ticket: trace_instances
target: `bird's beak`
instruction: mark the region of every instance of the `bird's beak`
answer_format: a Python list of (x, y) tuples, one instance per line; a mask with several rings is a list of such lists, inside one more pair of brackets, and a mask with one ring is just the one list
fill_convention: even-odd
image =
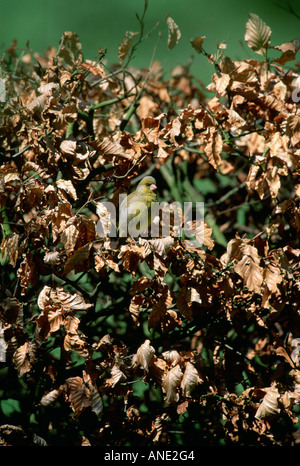
[(155, 184), (151, 184), (149, 188), (152, 192), (153, 191), (157, 189), (157, 186)]

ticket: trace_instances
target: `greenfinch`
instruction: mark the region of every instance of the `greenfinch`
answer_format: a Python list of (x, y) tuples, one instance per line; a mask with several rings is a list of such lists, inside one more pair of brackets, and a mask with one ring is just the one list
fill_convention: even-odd
[(120, 206), (119, 211), (119, 236), (126, 237), (129, 235), (133, 237), (142, 236), (147, 232), (151, 222), (151, 203), (157, 201), (157, 197), (155, 191), (157, 188), (155, 179), (151, 176), (145, 176), (139, 183), (135, 191), (125, 197)]

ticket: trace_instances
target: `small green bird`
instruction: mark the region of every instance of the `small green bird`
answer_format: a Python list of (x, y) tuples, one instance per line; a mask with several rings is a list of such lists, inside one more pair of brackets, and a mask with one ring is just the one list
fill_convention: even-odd
[(135, 191), (125, 197), (125, 198), (121, 203), (119, 210), (119, 236), (126, 237), (129, 235), (134, 238), (146, 232), (151, 223), (151, 203), (157, 201), (157, 197), (155, 191), (157, 188), (155, 179), (151, 176), (145, 176), (139, 183)]

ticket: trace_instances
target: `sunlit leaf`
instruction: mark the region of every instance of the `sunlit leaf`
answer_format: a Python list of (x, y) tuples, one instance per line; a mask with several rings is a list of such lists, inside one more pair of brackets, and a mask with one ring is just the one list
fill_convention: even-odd
[(181, 35), (179, 28), (175, 22), (171, 17), (167, 17), (168, 33), (168, 48), (171, 49), (175, 47), (178, 43), (180, 39)]
[(256, 412), (255, 417), (258, 419), (263, 419), (274, 416), (279, 414), (281, 410), (280, 409), (278, 402), (278, 400), (280, 396), (278, 389), (275, 384), (263, 390), (266, 392), (266, 393), (259, 407)]
[(204, 150), (210, 164), (217, 170), (221, 162), (221, 154), (223, 146), (223, 143), (222, 138), (218, 131), (214, 128), (210, 127), (212, 128), (209, 128), (208, 138), (208, 142), (205, 147)]
[(252, 13), (249, 14), (249, 19), (246, 25), (246, 29), (245, 40), (250, 48), (257, 53), (264, 56), (265, 51), (268, 46), (271, 33), (271, 29), (263, 21), (259, 16)]
[(179, 365), (177, 365), (171, 369), (165, 376), (163, 380), (162, 386), (163, 390), (165, 393), (165, 403), (167, 406), (178, 401), (179, 397), (178, 388), (180, 385), (183, 375), (183, 374)]
[(122, 66), (122, 64), (127, 56), (131, 48), (135, 38), (139, 35), (139, 34), (140, 33), (127, 31), (124, 37), (122, 42), (119, 47), (119, 52), (118, 54), (119, 62)]
[(198, 372), (194, 366), (193, 364), (192, 364), (188, 361), (186, 364), (185, 369), (182, 380), (181, 381), (181, 388), (184, 395), (189, 397), (192, 393), (195, 388), (200, 381), (200, 378)]
[(16, 350), (13, 356), (13, 360), (14, 364), (20, 375), (21, 376), (27, 372), (31, 370), (31, 364), (29, 358), (29, 346), (28, 342), (26, 342)]
[(134, 356), (132, 362), (133, 366), (139, 366), (143, 369), (147, 371), (148, 370), (150, 361), (155, 352), (154, 348), (150, 345), (150, 340), (146, 340), (138, 349), (137, 353)]

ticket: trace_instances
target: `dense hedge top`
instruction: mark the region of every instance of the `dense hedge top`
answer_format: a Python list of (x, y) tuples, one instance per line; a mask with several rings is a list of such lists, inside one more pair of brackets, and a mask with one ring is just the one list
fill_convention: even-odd
[[(300, 118), (297, 96), (298, 73), (285, 64), (295, 59), (297, 40), (272, 49), (278, 52), (274, 59), (268, 58), (270, 29), (253, 14), (247, 24), (246, 42), (260, 57), (236, 62), (225, 55), (226, 45), (221, 43), (215, 56), (203, 51), (204, 37), (193, 40), (194, 50), (207, 56), (215, 68), (208, 90), (186, 67), (178, 66), (167, 80), (157, 61), (147, 70), (129, 67), (137, 36), (128, 32), (120, 48), (120, 64), (109, 68), (101, 49), (95, 62), (84, 58), (77, 34), (65, 32), (57, 50), (50, 48), (44, 56), (28, 51), (20, 55), (15, 44), (3, 56), (2, 71), (6, 92), (1, 115), (0, 190), (2, 243), (0, 316), (6, 355), (2, 357), (0, 435), (3, 444), (26, 443), (112, 445), (165, 443), (194, 444), (293, 445), (299, 409), (300, 383), (299, 361), (300, 231)], [(97, 236), (97, 222), (105, 228), (111, 221), (102, 201), (109, 200), (118, 206), (118, 196), (134, 187), (142, 174), (151, 174), (157, 181), (159, 199), (165, 203), (204, 202), (205, 220), (195, 224), (193, 243), (171, 231), (167, 237), (121, 241), (116, 238)], [(173, 47), (181, 36), (175, 23), (169, 20), (169, 47)], [(18, 429), (18, 440), (11, 434)]]

